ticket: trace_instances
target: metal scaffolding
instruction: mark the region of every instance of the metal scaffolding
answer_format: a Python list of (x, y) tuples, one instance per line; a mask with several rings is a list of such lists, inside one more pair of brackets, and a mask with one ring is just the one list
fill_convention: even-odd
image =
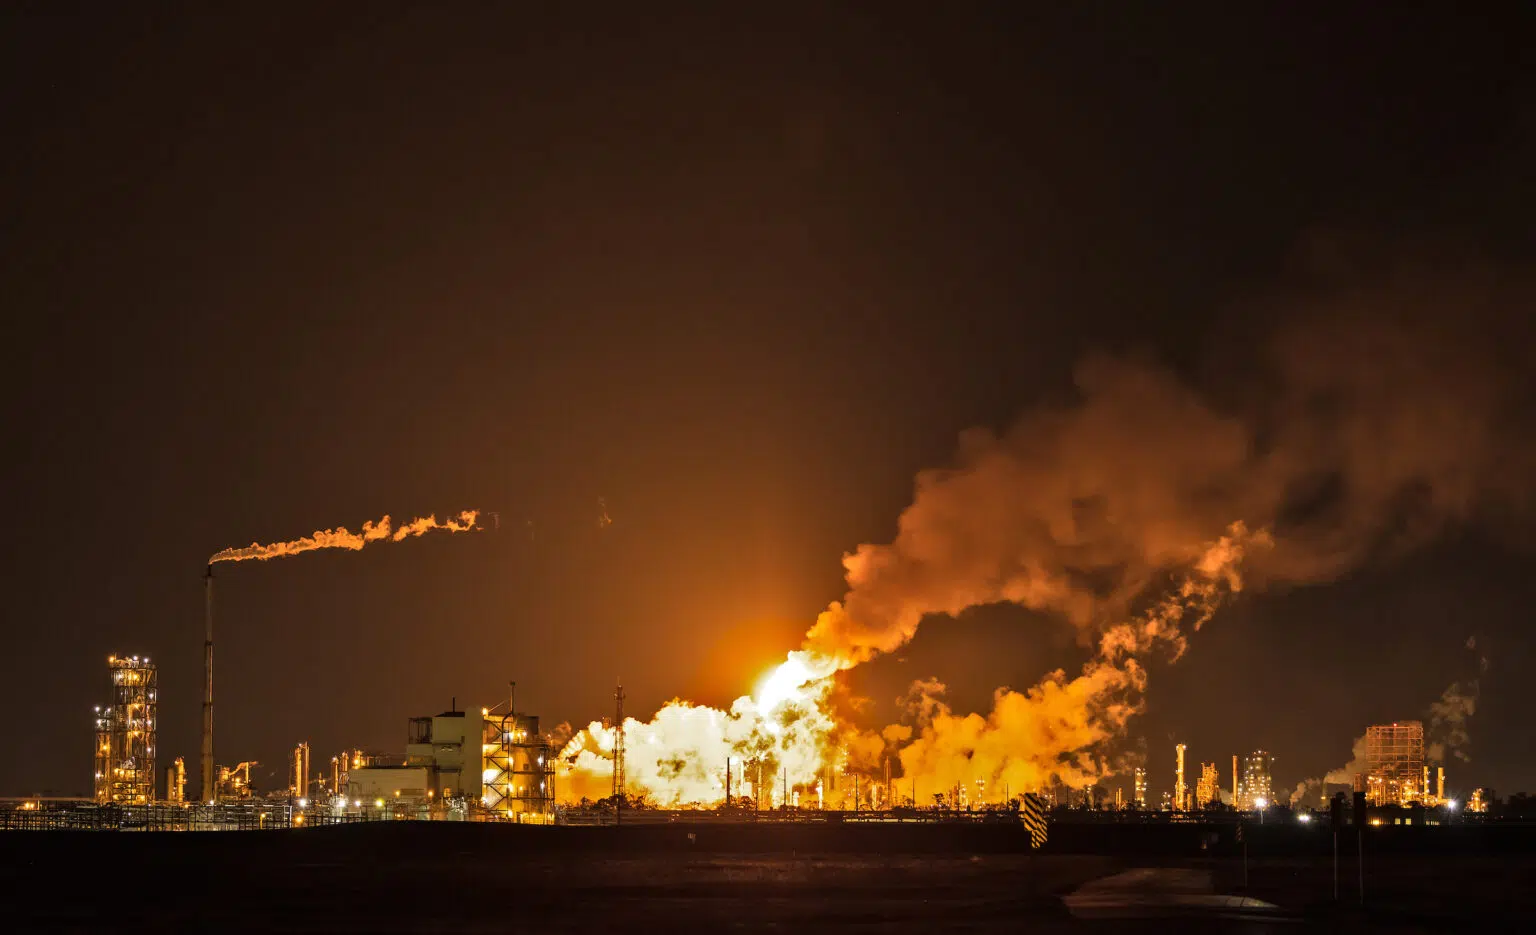
[(155, 767), (157, 708), (157, 671), (147, 658), (110, 656), (111, 696), (109, 704), (95, 711), (94, 798), (99, 804), (143, 805), (154, 802), (157, 777)]
[(548, 740), (540, 734), (538, 716), (510, 713), (502, 716), (486, 715), (483, 724), (483, 777), (481, 803), (496, 818), (525, 823), (548, 823), (553, 821), (555, 812), (554, 782), (555, 758)]
[(1367, 796), (1372, 805), (1405, 804), (1411, 801), (1422, 801), (1427, 791), (1420, 785), (1427, 785), (1424, 769), (1424, 734), (1422, 721), (1405, 721), (1384, 725), (1373, 725), (1367, 730), (1366, 751), (1368, 768), (1367, 779)]

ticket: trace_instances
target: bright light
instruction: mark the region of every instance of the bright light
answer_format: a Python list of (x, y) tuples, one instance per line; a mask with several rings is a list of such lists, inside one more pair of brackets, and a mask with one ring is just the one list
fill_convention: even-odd
[(1312, 816), (1308, 813), (1305, 812), (1298, 815), (1298, 820), (1303, 823), (1310, 823)]
[(353, 800), (352, 805), (355, 808), (361, 806), (361, 800)]
[(375, 800), (375, 807), (382, 808), (385, 804), (383, 799), (381, 798)]
[(1262, 798), (1255, 799), (1255, 805), (1257, 809), (1261, 810), (1267, 807), (1268, 803), (1266, 799)]
[(1371, 826), (1382, 826), (1382, 819), (1378, 818), (1373, 818), (1368, 821)]
[(815, 657), (803, 651), (790, 652), (785, 662), (779, 665), (757, 686), (754, 697), (761, 712), (771, 712), (786, 701), (803, 699), (801, 688), (808, 683), (829, 677), (836, 669), (834, 661), (823, 657)]
[(1458, 806), (1458, 802), (1453, 799), (1447, 801), (1446, 805), (1447, 809), (1452, 811), (1456, 810)]
[(298, 804), (299, 808), (304, 809), (308, 808), (310, 804), (308, 798), (302, 798), (298, 800)]

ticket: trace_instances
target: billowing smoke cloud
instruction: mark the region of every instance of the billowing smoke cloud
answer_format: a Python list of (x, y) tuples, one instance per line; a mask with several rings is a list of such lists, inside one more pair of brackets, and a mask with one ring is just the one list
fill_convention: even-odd
[(904, 774), (936, 792), (958, 787), (994, 797), (1043, 789), (1054, 781), (1081, 787), (1104, 775), (1104, 745), (1120, 736), (1130, 718), (1139, 713), (1147, 674), (1137, 659), (1161, 645), (1174, 660), (1184, 651), (1187, 634), (1198, 630), (1215, 612), (1224, 598), (1242, 589), (1238, 568), (1249, 549), (1268, 546), (1268, 538), (1236, 523), (1227, 533), (1206, 547), (1180, 585), (1136, 619), (1107, 628), (1093, 657), (1073, 679), (1057, 669), (1027, 691), (998, 690), (990, 715), (956, 715), (939, 699), (945, 687), (936, 680), (914, 683), (911, 710), (920, 728), (916, 737), (899, 752)]
[(1217, 414), (1167, 373), (1147, 365), (1094, 358), (1079, 368), (1080, 407), (1032, 413), (1001, 437), (977, 428), (963, 436), (958, 467), (919, 474), (914, 502), (900, 517), (897, 538), (889, 545), (863, 545), (845, 559), (849, 594), (822, 614), (807, 636), (807, 649), (851, 665), (904, 645), (927, 614), (955, 614), (974, 606), (1005, 601), (1060, 614), (1083, 628), (1124, 618), (1135, 598), (1161, 573), (1193, 563), (1209, 542), (1245, 513), (1268, 514), (1271, 510), (1236, 505), (1222, 492), (1237, 490), (1252, 461), (1253, 438), (1242, 422)]
[[(726, 759), (734, 759), (735, 794), (743, 795), (761, 779), (764, 804), (782, 801), (781, 773), (793, 790), (816, 778), (828, 756), (827, 739), (836, 727), (822, 702), (831, 682), (822, 681), (806, 694), (778, 701), (770, 708), (745, 695), (724, 711), (675, 699), (661, 709), (649, 723), (632, 718), (625, 719), (625, 794), (646, 796), (653, 804), (668, 806), (718, 802), (724, 797)], [(616, 736), (613, 727), (594, 721), (563, 744), (557, 764), (557, 792), (563, 801), (598, 800), (611, 795)]]
[(1412, 547), (1485, 504), (1525, 506), (1536, 455), (1527, 433), (1511, 429), (1529, 382), (1526, 360), (1511, 356), (1491, 322), (1518, 312), (1525, 299), (1477, 274), (1432, 280), (1388, 278), (1384, 284), (1305, 302), (1276, 335), (1253, 375), (1262, 405), (1237, 407), (1202, 394), (1170, 372), (1145, 361), (1093, 356), (1076, 368), (1077, 404), (1031, 412), (1001, 435), (981, 428), (963, 434), (956, 466), (921, 473), (892, 543), (862, 545), (844, 559), (849, 592), (825, 611), (807, 635), (807, 650), (848, 667), (910, 640), (924, 617), (1004, 601), (1058, 614), (1091, 634), (1126, 617), (1149, 587), (1196, 560), (1208, 544), (1236, 521), (1271, 534), (1275, 545), (1253, 570), (1263, 585), (1332, 581), (1374, 554)]
[(394, 528), (388, 514), (377, 521), (364, 522), (360, 533), (352, 533), (345, 527), (322, 530), (296, 540), (267, 544), (253, 543), (249, 546), (222, 550), (211, 557), (208, 563), (254, 560), (264, 561), (320, 549), (337, 549), (360, 550), (372, 542), (390, 541), (397, 542), (435, 530), (458, 532), (477, 530), (478, 511), (465, 511), (440, 522), (435, 515), (415, 519)]

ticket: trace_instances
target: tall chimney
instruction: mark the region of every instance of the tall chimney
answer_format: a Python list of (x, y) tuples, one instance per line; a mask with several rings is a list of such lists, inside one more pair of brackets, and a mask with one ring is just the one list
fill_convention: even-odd
[(215, 799), (214, 755), (213, 748), (213, 580), (212, 565), (208, 564), (205, 576), (205, 694), (203, 706), (203, 719), (200, 762), (201, 802), (210, 805)]

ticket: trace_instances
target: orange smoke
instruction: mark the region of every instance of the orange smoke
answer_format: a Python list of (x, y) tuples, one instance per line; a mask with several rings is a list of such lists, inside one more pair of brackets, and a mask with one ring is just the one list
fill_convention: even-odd
[(1269, 545), (1267, 533), (1251, 533), (1239, 522), (1206, 549), (1177, 587), (1134, 620), (1115, 625), (1102, 634), (1097, 653), (1074, 679), (1057, 669), (1025, 692), (998, 689), (991, 714), (956, 716), (938, 699), (945, 687), (936, 680), (914, 684), (920, 733), (898, 754), (907, 780), (937, 795), (952, 790), (969, 801), (997, 802), (1010, 795), (1044, 789), (1057, 780), (1075, 788), (1095, 781), (1105, 773), (1094, 754), (1122, 734), (1129, 719), (1139, 713), (1147, 674), (1137, 658), (1163, 646), (1172, 660), (1183, 653), (1188, 632), (1197, 630), (1213, 615), (1225, 597), (1242, 589), (1239, 565), (1250, 549)]
[(440, 522), (435, 515), (415, 519), (394, 528), (388, 514), (377, 521), (364, 522), (360, 533), (352, 533), (345, 527), (317, 531), (309, 536), (291, 541), (267, 544), (253, 543), (249, 546), (222, 550), (210, 557), (209, 564), (227, 561), (268, 560), (320, 549), (339, 549), (360, 550), (370, 543), (381, 541), (400, 541), (438, 529), (454, 532), (477, 530), (478, 511), (469, 510)]

